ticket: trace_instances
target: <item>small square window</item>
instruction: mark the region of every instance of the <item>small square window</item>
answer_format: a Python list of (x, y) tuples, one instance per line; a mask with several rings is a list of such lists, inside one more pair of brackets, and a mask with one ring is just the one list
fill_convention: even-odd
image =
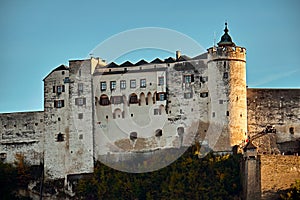
[(184, 93), (184, 97), (185, 99), (189, 99), (192, 98), (192, 93), (190, 92), (188, 93)]
[(105, 91), (107, 87), (106, 82), (100, 82), (100, 87), (101, 91)]
[(83, 134), (80, 134), (79, 137), (79, 139), (83, 139)]
[(86, 104), (86, 99), (84, 98), (76, 98), (75, 101), (75, 105), (81, 106)]
[(130, 80), (130, 88), (136, 88), (136, 80)]
[(219, 104), (223, 104), (223, 100), (219, 100)]
[(140, 87), (142, 88), (146, 88), (146, 79), (141, 79), (140, 82)]
[(156, 108), (155, 110), (154, 108), (154, 115), (161, 115), (161, 109)]
[(78, 119), (83, 119), (83, 113), (79, 113), (78, 115)]

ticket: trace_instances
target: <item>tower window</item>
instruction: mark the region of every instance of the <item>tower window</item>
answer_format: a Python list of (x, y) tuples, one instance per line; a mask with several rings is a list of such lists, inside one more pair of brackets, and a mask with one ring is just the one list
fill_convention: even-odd
[(290, 134), (294, 134), (294, 127), (290, 127), (289, 130)]
[(227, 110), (226, 115), (229, 116), (229, 111), (228, 112)]
[(229, 78), (228, 77), (228, 72), (224, 72), (223, 77), (225, 79)]
[(64, 135), (60, 133), (57, 135), (57, 142), (61, 142), (64, 141)]

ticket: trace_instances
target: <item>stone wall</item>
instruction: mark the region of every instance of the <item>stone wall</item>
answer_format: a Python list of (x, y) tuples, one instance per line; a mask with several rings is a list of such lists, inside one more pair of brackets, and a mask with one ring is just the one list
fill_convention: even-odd
[(0, 114), (1, 127), (0, 130), (0, 159), (5, 162), (14, 163), (16, 154), (22, 154), (27, 162), (34, 165), (39, 165), (42, 157), (43, 147), (43, 138), (44, 120), (43, 122), (44, 114), (43, 110), (38, 112), (28, 112), (12, 113)]
[(278, 196), (278, 190), (284, 190), (290, 188), (291, 184), (295, 183), (295, 180), (300, 180), (300, 156), (293, 156), (271, 155), (261, 155), (261, 180), (262, 198), (263, 200), (276, 199)]
[[(253, 143), (257, 146), (260, 153), (278, 153), (278, 149), (276, 143), (283, 143), (289, 141), (297, 141), (300, 137), (300, 89), (259, 89), (247, 88), (247, 99), (248, 121), (248, 134), (252, 136), (256, 135), (266, 128), (267, 125), (274, 125), (276, 130), (276, 134), (266, 135), (255, 140)], [(264, 146), (270, 144), (273, 143), (270, 147)], [(277, 142), (271, 142), (275, 140)], [(284, 152), (284, 148), (282, 151)]]

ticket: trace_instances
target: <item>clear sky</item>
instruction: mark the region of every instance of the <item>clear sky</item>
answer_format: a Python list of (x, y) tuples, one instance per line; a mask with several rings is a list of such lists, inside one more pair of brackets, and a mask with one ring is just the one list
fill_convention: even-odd
[(191, 0), (184, 1), (170, 0), (153, 0), (149, 1), (135, 0), (119, 1), (111, 0), (79, 1), (71, 0), (67, 1), (55, 0), (50, 1), (30, 0), (0, 0), (0, 64), (1, 68), (0, 77), (0, 112), (28, 111), (43, 110), (43, 84), (42, 79), (53, 69), (62, 64), (68, 65), (68, 60), (87, 58), (89, 52), (106, 39), (113, 35), (129, 29), (147, 27), (161, 27), (175, 30), (185, 34), (194, 39), (206, 49), (213, 45), (214, 31), (218, 42), (223, 32), (225, 19), (228, 21), (229, 33), (236, 44), (247, 48), (247, 83), (249, 87), (300, 88), (300, 64), (299, 60), (300, 50), (300, 0), (257, 0), (245, 1), (229, 0), (225, 1)]

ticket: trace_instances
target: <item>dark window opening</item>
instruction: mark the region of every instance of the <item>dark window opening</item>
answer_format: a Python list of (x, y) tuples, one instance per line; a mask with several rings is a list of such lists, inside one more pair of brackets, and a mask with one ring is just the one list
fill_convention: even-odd
[(133, 117), (133, 114), (131, 114), (131, 117)]
[(212, 117), (215, 117), (215, 112), (213, 112), (212, 115)]
[(61, 118), (59, 116), (58, 121), (61, 121)]
[(226, 115), (229, 116), (229, 111), (228, 112), (227, 110)]
[(162, 135), (162, 129), (157, 129), (155, 132), (155, 136), (157, 137), (161, 137)]
[(294, 134), (294, 127), (290, 127), (289, 130), (290, 134)]
[(223, 77), (225, 79), (229, 78), (228, 77), (228, 72), (224, 72)]
[(207, 97), (208, 97), (208, 92), (202, 92), (204, 93), (200, 93), (200, 97), (204, 98)]
[(83, 119), (83, 113), (79, 113), (78, 115), (78, 119)]
[(57, 135), (57, 142), (61, 142), (64, 141), (64, 135), (60, 133)]
[(219, 100), (219, 104), (223, 104), (223, 100)]
[(108, 115), (106, 115), (106, 119), (108, 119)]
[(178, 135), (181, 136), (184, 134), (184, 127), (178, 127), (177, 130)]
[(79, 139), (83, 139), (83, 134), (80, 134), (79, 137)]
[(136, 140), (137, 138), (137, 132), (131, 132), (130, 135), (130, 140)]

